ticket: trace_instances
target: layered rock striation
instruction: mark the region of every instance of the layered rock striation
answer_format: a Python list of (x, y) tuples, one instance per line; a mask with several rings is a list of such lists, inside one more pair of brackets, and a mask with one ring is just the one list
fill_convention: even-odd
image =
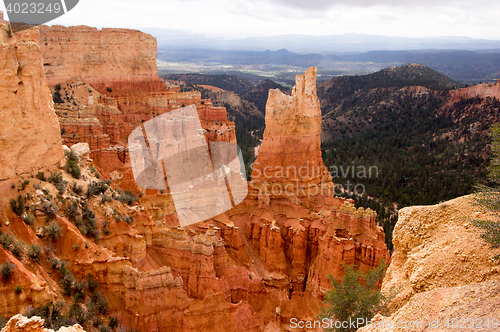
[(49, 85), (53, 85), (76, 78), (79, 78), (89, 83), (133, 81), (152, 81), (161, 82), (157, 76), (156, 59), (156, 53), (157, 43), (155, 38), (148, 34), (136, 30), (108, 28), (99, 29), (86, 26), (65, 27), (61, 26), (40, 26), (40, 37), (39, 42), (44, 58), (45, 71)]
[(33, 42), (18, 40), (7, 35), (4, 29), (7, 23), (0, 21), (0, 29), (2, 35), (0, 47), (0, 105), (0, 148), (2, 152), (0, 156), (0, 180), (8, 179), (18, 174), (30, 173), (43, 167), (54, 165), (61, 160), (63, 156), (62, 152), (59, 122), (54, 112), (52, 97), (47, 86), (43, 69), (43, 60), (39, 45)]
[(120, 29), (99, 29), (82, 26), (71, 27), (53, 26), (40, 26), (38, 35), (33, 38), (39, 41), (44, 59), (44, 64), (47, 80), (52, 87), (53, 93), (60, 95), (55, 104), (56, 111), (60, 119), (63, 143), (69, 146), (81, 142), (89, 143), (91, 150), (91, 156), (98, 168), (124, 188), (138, 190), (134, 183), (127, 147), (127, 138), (133, 129), (142, 123), (166, 112), (190, 105), (196, 105), (202, 125), (206, 132), (207, 141), (235, 142), (234, 123), (228, 120), (226, 109), (222, 107), (214, 107), (211, 101), (202, 99), (200, 92), (180, 92), (179, 86), (168, 88), (157, 75), (156, 62), (156, 38), (136, 30)]
[(252, 181), (258, 188), (263, 184), (269, 185), (271, 190), (278, 191), (283, 191), (294, 194), (299, 197), (306, 196), (313, 188), (318, 189), (323, 184), (331, 184), (331, 178), (328, 171), (324, 165), (321, 155), (321, 112), (316, 90), (316, 68), (312, 67), (303, 75), (297, 76), (296, 84), (293, 88), (291, 96), (284, 94), (278, 89), (270, 90), (266, 108), (264, 139), (252, 172)]
[[(432, 206), (418, 206), (403, 208), (399, 213), (399, 218), (394, 231), (394, 254), (382, 286), (382, 291), (393, 296), (389, 307), (392, 313), (390, 317), (376, 316), (373, 327), (365, 327), (359, 331), (403, 331), (408, 329), (401, 327), (392, 329), (388, 328), (392, 323), (395, 327), (397, 322), (422, 322), (423, 328), (414, 326), (412, 330), (427, 330), (436, 329), (436, 325), (429, 327), (429, 322), (439, 321), (439, 328), (443, 330), (455, 327), (465, 319), (478, 318), (469, 328), (472, 330), (480, 328), (491, 332), (499, 328), (491, 324), (500, 312), (497, 305), (500, 286), (500, 269), (493, 257), (499, 253), (499, 249), (493, 250), (479, 236), (479, 231), (469, 223), (471, 219), (494, 220), (495, 216), (490, 215), (475, 205), (472, 196), (464, 196)], [(489, 326), (483, 324), (488, 318)], [(448, 321), (448, 327), (444, 325)]]

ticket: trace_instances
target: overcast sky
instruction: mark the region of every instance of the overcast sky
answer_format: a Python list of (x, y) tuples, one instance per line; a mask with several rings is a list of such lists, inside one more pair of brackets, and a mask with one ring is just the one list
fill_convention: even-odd
[(80, 0), (79, 4), (69, 13), (49, 24), (75, 25), (80, 24), (101, 27), (158, 27), (182, 30), (210, 35), (224, 35), (229, 37), (266, 36), (286, 34), (330, 35), (348, 33), (358, 33), (391, 36), (421, 37), (457, 36), (491, 39), (500, 39), (500, 1), (495, 0), (312, 0), (110, 0)]

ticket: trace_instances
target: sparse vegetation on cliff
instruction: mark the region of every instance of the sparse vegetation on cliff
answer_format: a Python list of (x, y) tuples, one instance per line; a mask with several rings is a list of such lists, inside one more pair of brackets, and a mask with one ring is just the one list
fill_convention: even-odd
[[(379, 266), (365, 273), (358, 270), (355, 266), (351, 265), (342, 264), (345, 273), (340, 283), (330, 275), (328, 276), (332, 284), (333, 288), (325, 293), (325, 298), (326, 308), (321, 308), (320, 318), (328, 318), (334, 321), (347, 322), (352, 321), (357, 322), (357, 319), (369, 320), (375, 316), (375, 314), (383, 310), (385, 305), (385, 296), (378, 287), (384, 277), (385, 263), (382, 261)], [(350, 326), (338, 328), (328, 329), (326, 331), (338, 331), (347, 332), (356, 331), (358, 327), (354, 328)]]
[(45, 234), (50, 240), (55, 241), (61, 236), (62, 232), (61, 227), (54, 221), (53, 220), (50, 224), (44, 227), (44, 232)]
[(78, 179), (81, 177), (81, 170), (78, 164), (79, 159), (77, 155), (72, 151), (71, 151), (66, 154), (67, 159), (66, 161), (65, 170), (68, 174), (72, 175), (73, 178)]
[[(500, 164), (500, 124), (495, 124), (491, 130), (491, 135), (493, 140), (491, 146), (493, 157), (488, 168), (488, 178), (491, 182), (490, 186), (479, 184), (475, 196), (477, 203), (487, 211), (496, 215), (496, 221), (472, 219), (472, 224), (479, 228), (481, 231), (481, 237), (490, 244), (492, 249), (500, 248)], [(495, 259), (500, 260), (500, 255), (496, 255)]]
[(126, 190), (118, 196), (115, 197), (115, 199), (125, 204), (132, 205), (137, 201), (138, 201), (138, 197), (133, 194), (130, 190)]
[(12, 28), (10, 24), (7, 24), (4, 29), (10, 38), (11, 36), (12, 38), (13, 34)]
[(18, 195), (17, 200), (13, 199), (10, 199), (9, 204), (12, 210), (17, 216), (21, 217), (22, 215), (25, 211), (25, 202), (24, 198), (20, 195)]
[(9, 261), (7, 261), (0, 266), (0, 273), (4, 282), (7, 282), (10, 278), (12, 274), (15, 267), (16, 266)]
[(40, 262), (40, 260), (42, 252), (42, 247), (35, 243), (33, 243), (29, 245), (27, 249), (27, 257), (31, 260), (38, 262)]

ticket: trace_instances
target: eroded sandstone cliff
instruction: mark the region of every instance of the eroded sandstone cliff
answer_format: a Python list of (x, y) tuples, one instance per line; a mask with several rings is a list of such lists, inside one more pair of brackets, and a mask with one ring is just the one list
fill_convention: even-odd
[[(483, 330), (492, 331), (498, 329), (498, 323), (495, 328), (491, 323), (492, 318), (497, 318), (500, 313), (497, 305), (500, 283), (500, 269), (497, 262), (493, 259), (500, 251), (491, 249), (479, 236), (478, 230), (469, 223), (471, 218), (486, 219), (495, 218), (475, 205), (471, 196), (465, 196), (436, 205), (408, 207), (399, 211), (399, 219), (394, 230), (394, 253), (381, 290), (393, 296), (390, 307), (393, 314), (389, 317), (378, 316), (375, 320), (382, 323), (385, 319), (386, 324), (409, 321), (423, 321), (425, 328), (412, 328), (413, 331), (433, 330), (428, 321), (440, 321), (439, 330), (446, 330), (444, 323), (448, 321), (452, 330), (452, 320), (457, 330), (460, 319), (480, 318)], [(408, 331), (402, 326), (396, 329), (382, 328), (364, 328), (359, 331)], [(479, 321), (475, 320), (471, 330), (477, 329)], [(490, 322), (490, 326), (483, 326), (488, 317)]]
[[(2, 330), (4, 332), (53, 332), (53, 330), (47, 329), (43, 327), (44, 320), (38, 317), (27, 318), (19, 314), (14, 316), (13, 316)], [(56, 332), (85, 332), (80, 325), (75, 325), (68, 327), (62, 327)]]
[(52, 98), (46, 83), (43, 71), (43, 60), (39, 45), (30, 41), (17, 40), (8, 36), (4, 29), (7, 25), (0, 20), (0, 29), (2, 36), (0, 46), (0, 101), (0, 151), (0, 180), (11, 178), (18, 174), (30, 173), (44, 167), (54, 165), (62, 159), (62, 152), (59, 122), (54, 112)]
[(79, 78), (90, 83), (125, 81), (149, 81), (154, 80), (158, 81), (156, 65), (156, 39), (150, 35), (137, 30), (108, 28), (100, 29), (84, 26), (65, 27), (61, 26), (40, 26), (40, 38), (39, 42), (44, 58), (44, 65), (48, 83), (52, 85), (75, 78)]
[[(286, 327), (291, 317), (312, 318), (318, 313), (323, 295), (330, 286), (328, 273), (340, 280), (343, 273), (341, 263), (355, 264), (366, 270), (389, 258), (382, 229), (375, 224), (375, 212), (355, 208), (351, 201), (334, 197), (332, 180), (321, 159), (320, 140), (321, 117), (316, 92), (316, 69), (312, 68), (298, 78), (292, 97), (273, 91), (268, 106), (265, 137), (255, 172), (271, 167), (270, 178), (255, 177), (250, 184), (248, 197), (236, 208), (202, 223), (179, 229), (172, 197), (166, 192), (141, 190), (141, 200), (124, 203), (122, 189), (133, 189), (139, 193), (132, 176), (126, 143), (127, 134), (139, 124), (165, 112), (192, 104), (196, 106), (208, 141), (235, 142), (234, 123), (227, 121), (226, 109), (214, 106), (195, 92), (180, 92), (178, 88), (167, 88), (157, 77), (150, 58), (157, 52), (149, 36), (125, 30), (100, 30), (84, 27), (41, 27), (29, 32), (32, 39), (43, 41), (42, 52), (61, 125), (63, 141), (77, 153), (83, 176), (76, 180), (64, 170), (64, 163), (44, 170), (46, 175), (61, 171), (64, 187), (42, 179), (13, 177), (1, 183), (0, 191), (6, 197), (2, 202), (2, 231), (26, 243), (35, 243), (44, 249), (39, 262), (13, 254), (15, 244), (0, 247), (1, 262), (9, 261), (16, 265), (11, 280), (3, 286), (4, 301), (0, 303), (0, 310), (9, 316), (24, 310), (31, 304), (35, 307), (59, 300), (72, 301), (63, 289), (61, 271), (70, 270), (76, 282), (84, 282), (90, 273), (100, 285), (100, 291), (108, 298), (111, 314), (117, 316), (124, 326), (146, 331), (259, 331), (269, 328)], [(25, 214), (33, 214), (33, 220), (14, 213), (7, 203), (20, 194), (26, 201)], [(59, 226), (63, 235), (54, 239), (47, 236), (45, 228), (50, 220)], [(100, 181), (93, 165), (104, 177), (114, 180), (112, 184)], [(144, 68), (133, 68), (137, 58), (146, 59)], [(87, 57), (72, 58), (74, 50), (90, 53)], [(298, 171), (292, 176), (278, 173), (282, 170)], [(88, 143), (90, 155), (81, 147), (80, 142)], [(138, 50), (141, 37), (145, 40), (144, 50)], [(15, 291), (15, 285), (22, 285), (21, 297)], [(44, 76), (40, 64), (36, 75)], [(26, 128), (26, 135), (35, 131), (31, 128)], [(113, 54), (126, 49), (128, 54)], [(128, 49), (127, 43), (137, 43)]]
[(72, 27), (52, 26), (40, 26), (37, 38), (41, 46), (47, 80), (52, 87), (52, 92), (60, 95), (55, 104), (56, 111), (60, 119), (63, 142), (68, 145), (84, 142), (89, 143), (91, 150), (91, 157), (102, 172), (124, 188), (138, 190), (133, 180), (127, 146), (127, 136), (141, 123), (169, 111), (188, 105), (196, 105), (207, 139), (211, 141), (235, 142), (234, 123), (228, 120), (225, 107), (214, 107), (210, 100), (202, 100), (200, 92), (180, 92), (179, 86), (168, 88), (157, 75), (156, 64), (156, 39), (149, 35), (136, 30), (120, 29), (99, 29), (82, 26)]

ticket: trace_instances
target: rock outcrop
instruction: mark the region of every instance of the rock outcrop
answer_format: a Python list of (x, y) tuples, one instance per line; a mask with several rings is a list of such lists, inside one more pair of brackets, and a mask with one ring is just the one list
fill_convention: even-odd
[(270, 184), (270, 189), (289, 192), (299, 197), (306, 196), (312, 190), (319, 189), (323, 181), (325, 185), (331, 183), (331, 178), (328, 171), (324, 165), (321, 155), (321, 112), (316, 90), (316, 68), (312, 67), (305, 74), (297, 77), (291, 96), (284, 94), (278, 89), (270, 90), (266, 108), (266, 127), (264, 132), (262, 146), (252, 172), (252, 179), (256, 186), (260, 187), (262, 183)]
[(450, 95), (451, 97), (447, 105), (450, 105), (459, 101), (462, 99), (475, 98), (493, 98), (500, 99), (500, 79), (495, 83), (487, 83), (479, 84), (464, 88), (450, 91)]
[(61, 26), (40, 26), (40, 38), (39, 42), (44, 58), (44, 65), (48, 83), (51, 85), (77, 78), (89, 83), (135, 81), (152, 81), (161, 82), (157, 76), (156, 59), (156, 50), (157, 44), (156, 39), (150, 35), (137, 30), (106, 28), (100, 29), (84, 26), (65, 27)]
[(478, 235), (477, 230), (469, 224), (468, 218), (486, 218), (488, 214), (481, 212), (473, 203), (470, 195), (432, 206), (422, 206), (408, 207), (399, 211), (399, 218), (393, 233), (394, 254), (382, 289), (401, 288), (393, 304), (402, 305), (415, 294), (443, 287), (450, 287), (461, 286), (500, 278), (500, 269), (497, 264), (492, 258), (495, 254)]
[[(30, 318), (27, 318), (19, 314), (14, 316), (8, 321), (6, 325), (1, 331), (4, 332), (54, 332), (54, 330), (43, 328), (44, 320), (39, 317), (35, 316)], [(66, 327), (62, 327), (56, 332), (85, 332), (81, 326), (77, 324), (72, 326)]]
[[(216, 218), (226, 243), (238, 243), (235, 247), (229, 246), (229, 252), (243, 262), (249, 261), (255, 276), (260, 279), (268, 292), (267, 303), (279, 303), (280, 314), (277, 321), (285, 323), (295, 316), (314, 318), (320, 308), (303, 310), (298, 303), (318, 301), (330, 287), (328, 273), (340, 280), (343, 274), (341, 263), (354, 264), (366, 270), (378, 265), (381, 260), (389, 261), (389, 256), (384, 240), (384, 233), (375, 223), (376, 214), (370, 210), (356, 209), (350, 200), (341, 199), (334, 196), (332, 179), (322, 160), (320, 146), (321, 116), (315, 90), (316, 68), (310, 68), (305, 75), (297, 76), (297, 83), (291, 96), (284, 95), (278, 90), (271, 90), (266, 112), (266, 128), (262, 148), (254, 165), (248, 196), (244, 202), (227, 213), (231, 222), (222, 218)], [(265, 321), (270, 322), (269, 312), (259, 311)], [(247, 291), (246, 299), (256, 296)], [(238, 290), (240, 297), (245, 291)], [(234, 242), (235, 234), (239, 240)], [(227, 239), (224, 234), (231, 234)]]
[(136, 30), (120, 29), (97, 29), (84, 26), (71, 27), (53, 26), (40, 26), (38, 34), (32, 38), (40, 41), (47, 80), (57, 96), (55, 106), (61, 125), (63, 143), (70, 146), (79, 142), (87, 142), (91, 150), (90, 156), (101, 171), (125, 189), (138, 190), (133, 179), (127, 147), (127, 136), (140, 124), (166, 112), (188, 105), (196, 105), (207, 139), (213, 141), (235, 142), (234, 122), (228, 121), (226, 109), (222, 107), (214, 107), (210, 100), (202, 100), (200, 92), (180, 92), (179, 86), (168, 88), (157, 75), (156, 64), (156, 39), (149, 35)]
[(0, 181), (13, 177), (18, 174), (26, 174), (55, 164), (63, 158), (59, 122), (53, 107), (52, 97), (46, 83), (43, 68), (43, 60), (39, 45), (30, 41), (17, 40), (4, 35), (4, 24), (0, 22), (0, 30), (2, 34), (2, 43), (0, 43), (0, 130), (0, 148), (2, 152), (0, 156)]
[[(400, 321), (422, 321), (426, 324), (430, 321), (440, 320), (440, 329), (446, 329), (442, 324), (447, 320), (451, 323), (452, 319), (482, 318), (483, 320), (497, 318), (500, 312), (494, 304), (498, 299), (500, 284), (500, 269), (493, 257), (500, 253), (499, 249), (493, 250), (479, 236), (478, 230), (470, 224), (470, 218), (487, 219), (494, 218), (473, 204), (472, 196), (465, 196), (433, 206), (417, 206), (405, 208), (399, 211), (399, 218), (393, 233), (394, 253), (381, 290), (395, 295), (390, 304), (390, 308), (393, 313), (390, 317), (376, 317), (377, 321), (395, 322)], [(367, 327), (360, 331), (389, 331)], [(405, 329), (396, 329), (390, 331), (402, 331)], [(491, 326), (485, 330), (494, 330)]]

